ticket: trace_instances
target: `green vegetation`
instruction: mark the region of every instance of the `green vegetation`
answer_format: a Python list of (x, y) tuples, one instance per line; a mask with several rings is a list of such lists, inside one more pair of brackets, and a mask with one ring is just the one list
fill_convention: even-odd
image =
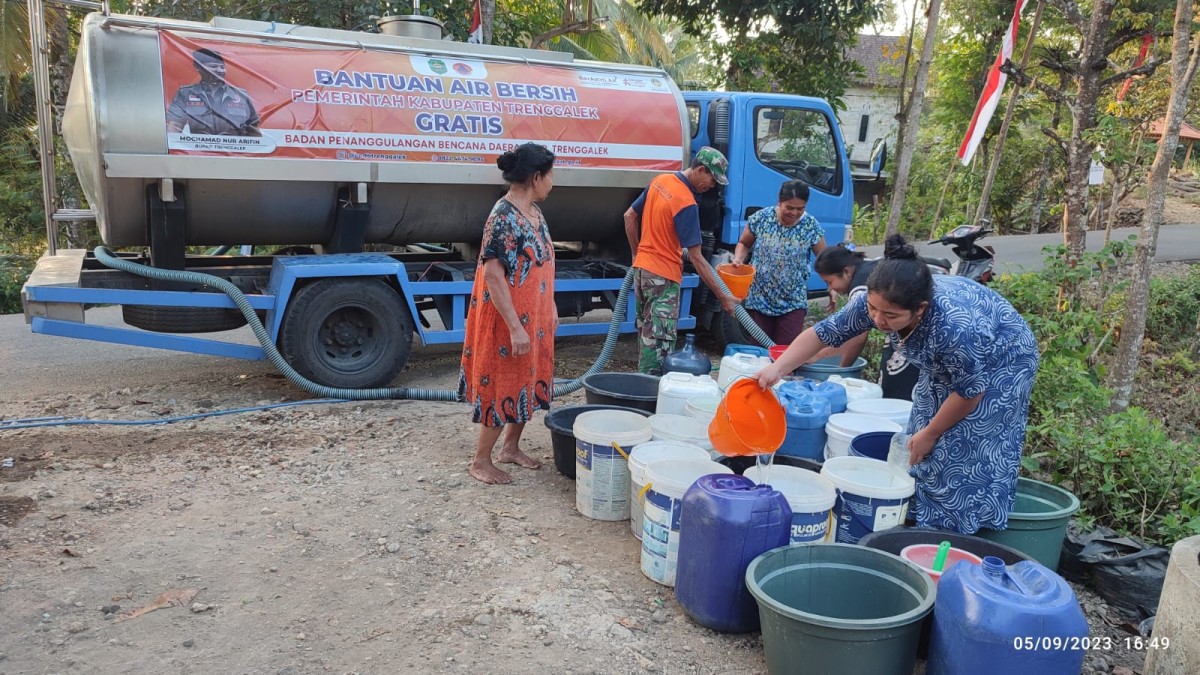
[[(1131, 254), (1131, 243), (1115, 241), (1099, 253), (1089, 254), (1074, 269), (1063, 264), (1060, 250), (1051, 250), (1044, 272), (1002, 277), (996, 287), (1025, 316), (1040, 341), (1042, 359), (1032, 399), (1024, 467), (1037, 477), (1068, 488), (1081, 499), (1080, 519), (1085, 525), (1102, 524), (1151, 542), (1166, 544), (1200, 532), (1200, 465), (1196, 420), (1200, 400), (1180, 394), (1196, 389), (1190, 383), (1197, 366), (1187, 354), (1187, 341), (1200, 311), (1200, 266), (1193, 266), (1188, 274), (1157, 279), (1152, 283), (1147, 356), (1155, 365), (1145, 369), (1134, 401), (1142, 404), (1114, 414), (1110, 408), (1110, 392), (1102, 386), (1105, 360), (1114, 345), (1123, 310), (1122, 266)], [(1072, 297), (1059, 297), (1059, 287), (1064, 285), (1077, 289)], [(1174, 415), (1181, 424), (1171, 424)]]

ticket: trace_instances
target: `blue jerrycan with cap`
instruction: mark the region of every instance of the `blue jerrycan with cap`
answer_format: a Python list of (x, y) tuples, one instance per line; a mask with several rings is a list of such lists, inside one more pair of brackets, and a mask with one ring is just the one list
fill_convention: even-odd
[(748, 477), (726, 474), (712, 474), (699, 478), (684, 494), (681, 508), (678, 558), (675, 587), (677, 600), (688, 616), (701, 625), (720, 632), (743, 633), (759, 630), (758, 604), (746, 587), (744, 579), (747, 567), (753, 559), (769, 550), (790, 544), (792, 511), (784, 495), (768, 485), (757, 485)]
[(1088, 624), (1073, 590), (1061, 576), (1035, 561), (1023, 561), (1007, 567), (1001, 558), (987, 556), (981, 565), (956, 564), (943, 574), (938, 584), (926, 675), (1061, 675), (1080, 672), (1088, 649)]

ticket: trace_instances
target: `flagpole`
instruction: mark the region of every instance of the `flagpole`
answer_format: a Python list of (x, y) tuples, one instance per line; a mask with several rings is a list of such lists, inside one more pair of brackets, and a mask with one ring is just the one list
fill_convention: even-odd
[[(1013, 84), (1006, 110), (995, 144), (994, 150), (985, 180), (973, 223), (978, 226), (987, 214), (990, 200), (990, 194), (1000, 163), (1002, 151), (1015, 109), (1021, 85), (1019, 80)], [(1044, 0), (1039, 0), (1032, 22), (1020, 65), (1022, 72), (1029, 61), (1044, 5)]]

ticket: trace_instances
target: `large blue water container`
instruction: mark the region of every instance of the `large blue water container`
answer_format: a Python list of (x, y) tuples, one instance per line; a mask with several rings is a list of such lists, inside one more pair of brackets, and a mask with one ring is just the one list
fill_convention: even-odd
[(676, 598), (686, 613), (699, 624), (720, 632), (742, 633), (759, 630), (759, 616), (756, 602), (745, 585), (745, 572), (750, 562), (762, 553), (789, 544), (792, 513), (785, 496), (768, 485), (759, 486), (744, 476), (715, 474), (702, 477), (693, 484), (684, 495), (681, 509), (678, 560), (676, 575)]
[(1039, 563), (1027, 560), (1007, 567), (1000, 558), (987, 556), (982, 565), (955, 565), (942, 575), (938, 587), (927, 669), (927, 675), (1058, 675), (1081, 672), (1087, 645), (1088, 625), (1074, 592), (1063, 578)]
[(798, 386), (798, 382), (787, 382), (778, 389), (778, 396), (786, 411), (787, 432), (783, 443), (776, 454), (823, 461), (827, 435), (825, 428), (831, 413), (829, 399)]

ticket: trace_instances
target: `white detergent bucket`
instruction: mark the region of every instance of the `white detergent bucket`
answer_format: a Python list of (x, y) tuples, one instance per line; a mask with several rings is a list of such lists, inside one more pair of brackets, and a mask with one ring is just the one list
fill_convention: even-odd
[(631, 515), (630, 520), (631, 530), (637, 539), (641, 540), (643, 531), (643, 496), (642, 491), (647, 482), (646, 473), (650, 463), (663, 460), (694, 460), (705, 461), (709, 459), (709, 451), (689, 443), (666, 440), (653, 440), (634, 447), (629, 459), (630, 475)]
[[(772, 466), (767, 471), (759, 464), (745, 469), (744, 476), (759, 484), (769, 484), (784, 495), (792, 509), (791, 543), (827, 543), (833, 541), (833, 509), (837, 497), (835, 487), (829, 479), (817, 473), (797, 467), (780, 465)], [(762, 480), (765, 472), (767, 480)]]
[(827, 436), (825, 455), (826, 460), (836, 457), (844, 457), (849, 455), (850, 442), (858, 435), (875, 431), (896, 433), (904, 431), (900, 424), (884, 418), (854, 413), (839, 413), (830, 416), (825, 428)]
[(688, 398), (686, 405), (686, 414), (701, 421), (701, 422), (706, 429), (715, 416), (716, 411), (721, 401), (721, 396), (718, 394)]
[(630, 508), (628, 455), (636, 445), (651, 440), (652, 432), (648, 419), (638, 413), (615, 410), (598, 410), (579, 414), (571, 429), (576, 439), (576, 507), (583, 516), (599, 520), (617, 521), (629, 518)]
[(641, 562), (641, 569), (646, 576), (657, 583), (674, 587), (679, 544), (679, 529), (682, 498), (687, 489), (700, 477), (711, 474), (733, 474), (732, 469), (716, 462), (705, 460), (661, 460), (649, 463), (646, 474), (647, 484), (641, 489), (645, 492)]
[(825, 461), (820, 473), (834, 484), (838, 498), (833, 510), (837, 524), (835, 538), (837, 543), (857, 544), (862, 537), (871, 532), (886, 530), (903, 524), (906, 517), (909, 503), (915, 490), (915, 480), (906, 473), (882, 461), (860, 457), (837, 457)]
[(774, 363), (768, 356), (757, 356), (745, 353), (736, 353), (722, 358), (719, 369), (717, 382), (722, 393), (735, 381), (743, 377), (752, 377), (764, 368)]
[(835, 375), (832, 375), (826, 380), (840, 385), (846, 389), (848, 403), (861, 400), (870, 399), (878, 399), (883, 397), (882, 387), (876, 383), (861, 379), (855, 378), (847, 378)]
[(907, 428), (907, 426), (913, 405), (911, 401), (901, 399), (883, 398), (876, 399), (862, 399), (848, 402), (847, 412), (883, 418), (899, 424), (903, 428)]
[(660, 378), (655, 413), (663, 414), (685, 415), (687, 400), (697, 396), (719, 396), (718, 383), (708, 375), (696, 375), (678, 372), (668, 372)]

